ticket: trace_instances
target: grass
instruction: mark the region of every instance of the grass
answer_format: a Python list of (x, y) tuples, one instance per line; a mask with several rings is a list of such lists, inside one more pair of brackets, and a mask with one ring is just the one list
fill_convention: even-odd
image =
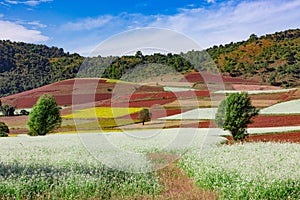
[(200, 186), (212, 190), (217, 191), (221, 199), (299, 199), (300, 195), (300, 176), (299, 165), (300, 145), (289, 143), (248, 143), (244, 144), (223, 145), (213, 149), (204, 157), (199, 156), (197, 152), (188, 154), (182, 159), (180, 164), (195, 181)]
[(98, 107), (94, 108), (90, 108), (77, 111), (75, 113), (63, 116), (62, 118), (72, 119), (77, 118), (115, 118), (130, 114), (141, 111), (144, 108), (132, 108), (134, 107), (128, 108), (110, 107)]

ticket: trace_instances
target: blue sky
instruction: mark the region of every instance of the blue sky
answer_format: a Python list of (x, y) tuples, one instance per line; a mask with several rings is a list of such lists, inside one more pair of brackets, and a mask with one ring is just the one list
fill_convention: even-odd
[(15, 41), (20, 41), (45, 44), (51, 46), (56, 46), (61, 47), (70, 52), (77, 52), (83, 55), (88, 55), (91, 50), (101, 42), (110, 37), (121, 32), (137, 28), (151, 27), (164, 28), (176, 31), (185, 35), (197, 42), (201, 47), (206, 48), (215, 45), (228, 43), (232, 41), (246, 40), (251, 33), (262, 35), (288, 29), (300, 28), (300, 0), (230, 0), (226, 1), (216, 0), (116, 0), (107, 1), (97, 0), (74, 1), (58, 0), (0, 0), (0, 39), (9, 39)]

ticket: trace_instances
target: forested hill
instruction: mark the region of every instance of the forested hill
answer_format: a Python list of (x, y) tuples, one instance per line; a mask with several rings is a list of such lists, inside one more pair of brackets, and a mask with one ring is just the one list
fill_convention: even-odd
[[(133, 56), (111, 57), (101, 57), (85, 58), (77, 54), (73, 54), (65, 53), (63, 49), (55, 47), (48, 47), (44, 45), (29, 44), (21, 42), (0, 41), (0, 97), (20, 92), (62, 80), (72, 78), (76, 76), (80, 66), (84, 71), (83, 76), (94, 77), (102, 77), (118, 79), (137, 66), (148, 66), (154, 63), (171, 67), (175, 70), (184, 73), (194, 69), (193, 64), (197, 63), (196, 68), (203, 70), (211, 70), (211, 61), (203, 51), (191, 51), (180, 55), (172, 54), (163, 55), (158, 53), (151, 55), (143, 55), (139, 52)], [(217, 46), (207, 49), (207, 51), (220, 70), (226, 75), (251, 79), (255, 79), (263, 83), (273, 85), (278, 85), (289, 87), (300, 85), (300, 29), (296, 29), (276, 33), (260, 37), (252, 34), (248, 40), (240, 42)]]
[[(182, 72), (186, 72), (193, 69), (193, 66), (187, 61), (179, 55), (173, 54), (164, 55), (159, 53), (156, 53), (152, 55), (143, 55), (139, 52), (132, 56), (112, 57), (100, 57), (102, 56), (85, 58), (77, 54), (73, 54), (65, 53), (62, 48), (52, 47), (48, 47), (44, 45), (40, 45), (28, 44), (20, 42), (0, 41), (0, 97), (6, 96), (35, 88), (55, 82), (76, 77), (98, 77), (115, 79), (119, 79), (125, 75), (128, 71), (132, 70), (137, 66), (142, 67), (149, 66), (154, 63), (160, 66), (171, 66), (175, 71)], [(164, 73), (161, 67), (155, 69), (160, 69), (160, 73)], [(146, 73), (138, 73), (142, 75)]]
[(254, 77), (255, 78), (263, 83), (288, 87), (300, 85), (300, 29), (293, 30), (289, 30), (263, 36), (258, 38), (256, 35), (252, 34), (248, 40), (246, 41), (213, 47), (207, 50), (210, 55), (221, 71), (230, 75), (231, 76), (238, 76), (246, 78)]
[(9, 95), (35, 88), (58, 81), (74, 77), (78, 69), (84, 58), (77, 54), (73, 54), (65, 53), (62, 48), (52, 47), (48, 47), (44, 45), (29, 44), (21, 42), (13, 42), (6, 40), (0, 40), (0, 97)]

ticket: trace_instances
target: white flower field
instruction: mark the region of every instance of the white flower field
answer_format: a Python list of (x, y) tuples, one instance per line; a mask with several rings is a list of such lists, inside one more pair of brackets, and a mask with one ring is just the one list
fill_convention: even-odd
[(198, 109), (189, 110), (191, 111), (184, 112), (180, 114), (170, 116), (162, 118), (159, 119), (161, 120), (191, 120), (208, 119), (214, 119), (215, 117), (216, 111), (217, 113), (217, 108), (196, 108)]
[(90, 198), (103, 199), (108, 199), (114, 196), (121, 198), (128, 195), (132, 196), (144, 194), (151, 194), (158, 193), (161, 189), (158, 179), (153, 172), (145, 173), (132, 173), (109, 168), (101, 163), (90, 154), (81, 142), (76, 134), (69, 135), (65, 134), (63, 135), (51, 135), (43, 137), (33, 137), (25, 136), (21, 137), (1, 138), (0, 143), (1, 148), (0, 163), (0, 189), (1, 199), (36, 199), (40, 198), (47, 199), (86, 199)]
[(293, 100), (281, 103), (276, 104), (272, 106), (265, 108), (260, 111), (260, 114), (295, 114), (300, 114), (300, 101), (299, 99), (297, 100)]
[(297, 89), (292, 88), (290, 89), (284, 89), (268, 90), (250, 90), (246, 91), (234, 90), (220, 90), (215, 92), (215, 94), (227, 94), (236, 93), (247, 92), (249, 94), (269, 94), (282, 93), (289, 92)]
[(247, 144), (224, 145), (211, 149), (210, 153), (205, 156), (199, 155), (199, 152), (195, 151), (184, 156), (180, 163), (181, 165), (195, 181), (199, 186), (217, 191), (221, 195), (219, 199), (299, 199), (300, 195), (300, 145), (289, 143), (245, 143)]
[(89, 198), (108, 199), (115, 196), (122, 198), (129, 195), (133, 197), (143, 194), (155, 195), (161, 191), (162, 187), (150, 160), (147, 158), (147, 154), (152, 152), (165, 152), (182, 154), (184, 158), (180, 159), (180, 166), (202, 187), (215, 190), (219, 193), (221, 199), (282, 199), (286, 198), (297, 199), (300, 195), (300, 144), (282, 143), (255, 143), (227, 145), (218, 145), (225, 140), (219, 137), (224, 133), (219, 129), (183, 129), (149, 130), (107, 133), (65, 134), (58, 134), (36, 137), (23, 136), (4, 138), (0, 139), (1, 151), (0, 178), (1, 182), (0, 191), (4, 199), (44, 198), (49, 199), (84, 199)]

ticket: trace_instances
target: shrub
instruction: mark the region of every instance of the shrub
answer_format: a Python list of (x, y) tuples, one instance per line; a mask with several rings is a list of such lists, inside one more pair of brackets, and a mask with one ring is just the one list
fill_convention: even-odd
[(6, 104), (7, 105), (0, 106), (0, 111), (2, 111), (3, 115), (6, 116), (14, 116), (15, 106), (11, 106)]
[(149, 110), (150, 109), (144, 109), (139, 112), (139, 116), (138, 118), (140, 121), (141, 119), (143, 126), (146, 121), (150, 121), (151, 119), (151, 114)]
[(29, 112), (26, 110), (22, 109), (20, 112), (21, 115), (29, 115)]
[(4, 122), (0, 122), (0, 137), (7, 137), (9, 132), (9, 128), (8, 127)]

